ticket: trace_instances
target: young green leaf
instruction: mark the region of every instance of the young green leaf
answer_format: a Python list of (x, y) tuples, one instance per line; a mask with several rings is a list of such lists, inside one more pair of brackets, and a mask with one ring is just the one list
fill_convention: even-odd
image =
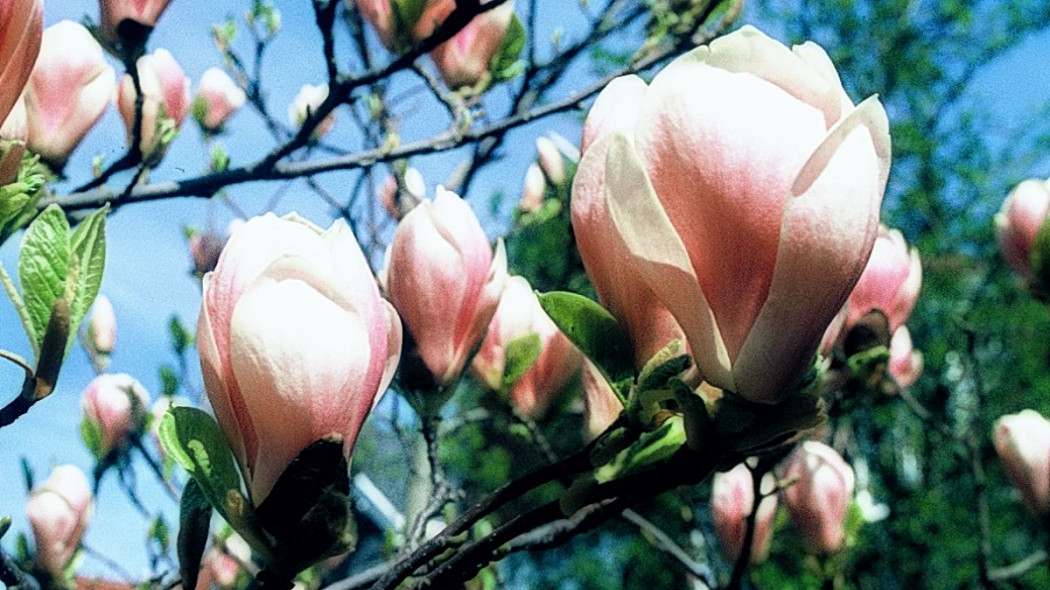
[(208, 537), (212, 507), (196, 481), (191, 479), (184, 487), (180, 503), (180, 524), (177, 539), (177, 551), (182, 582), (187, 588), (195, 588), (202, 558)]
[(566, 292), (537, 293), (541, 305), (550, 318), (575, 346), (594, 362), (610, 381), (614, 383), (633, 375), (633, 361), (626, 335), (611, 314), (597, 303), (578, 294)]
[(535, 363), (542, 351), (542, 344), (539, 336), (533, 332), (510, 341), (507, 345), (506, 350), (505, 365), (502, 386), (504, 390), (510, 387)]
[(62, 210), (56, 205), (51, 205), (40, 214), (28, 228), (23, 238), (18, 266), (18, 271), (22, 289), (22, 297), (29, 323), (25, 328), (35, 355), (39, 355), (42, 341), (50, 319), (54, 303), (65, 291), (70, 256), (69, 225)]

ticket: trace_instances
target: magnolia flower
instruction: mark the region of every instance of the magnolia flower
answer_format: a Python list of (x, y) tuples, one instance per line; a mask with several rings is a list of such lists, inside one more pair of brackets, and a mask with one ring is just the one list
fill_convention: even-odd
[[(190, 81), (172, 55), (166, 49), (160, 49), (138, 59), (137, 66), (143, 98), (141, 125), (140, 149), (145, 160), (154, 163), (163, 157), (171, 133), (178, 129), (189, 111), (190, 101)], [(133, 142), (136, 94), (133, 80), (126, 73), (120, 83), (118, 98), (118, 108), (126, 126), (128, 141)]]
[(100, 14), (99, 35), (111, 47), (116, 45), (119, 38), (118, 31), (118, 26), (124, 19), (130, 19), (144, 26), (153, 27), (167, 7), (171, 0), (99, 0)]
[(508, 279), (495, 314), (480, 348), (472, 363), (472, 370), (479, 380), (491, 389), (498, 391), (502, 389), (508, 344), (517, 339), (532, 334), (539, 336), (541, 350), (540, 355), (527, 371), (512, 384), (509, 391), (511, 404), (524, 416), (535, 419), (543, 416), (558, 394), (577, 372), (583, 359), (582, 355), (560, 331), (543, 310), (527, 280), (518, 275)]
[(500, 240), (494, 255), (486, 235), (469, 205), (455, 194), (438, 186), (435, 202), (424, 201), (408, 213), (399, 224), (392, 239), (386, 271), (386, 291), (412, 337), (424, 362), (438, 384), (448, 385), (457, 379), (470, 356), (485, 335), (499, 302), (507, 276), (505, 251)]
[[(297, 127), (301, 127), (306, 121), (309, 115), (317, 109), (328, 97), (329, 89), (327, 84), (315, 85), (306, 84), (302, 86), (299, 92), (288, 107), (288, 117), (291, 123)], [(331, 131), (335, 121), (334, 111), (318, 124), (311, 135), (312, 140), (319, 139)]]
[(1020, 493), (1025, 504), (1032, 513), (1041, 516), (1050, 515), (1050, 421), (1033, 410), (1024, 410), (1018, 413), (1000, 417), (993, 426), (992, 438), (994, 447), (1000, 458), (1010, 480)]
[(28, 137), (28, 124), (24, 99), (20, 96), (0, 128), (0, 186), (12, 183), (17, 180)]
[[(730, 562), (736, 562), (743, 546), (747, 527), (747, 520), (752, 512), (755, 500), (752, 473), (742, 462), (729, 471), (716, 473), (712, 479), (711, 510), (714, 527), (723, 551)], [(762, 499), (756, 517), (750, 555), (750, 563), (755, 565), (763, 563), (767, 559), (772, 539), (773, 526), (777, 505), (777, 495), (771, 493), (775, 485), (773, 474), (766, 474), (762, 481), (762, 493), (769, 494)]]
[(1050, 180), (1045, 181), (1030, 179), (1022, 182), (1010, 192), (994, 219), (999, 246), (1003, 257), (1012, 269), (1019, 275), (1028, 279), (1033, 279), (1030, 257), (1037, 235), (1045, 220), (1050, 209)]
[(206, 131), (215, 132), (221, 129), (228, 118), (245, 104), (246, 100), (245, 92), (220, 68), (212, 67), (205, 71), (200, 80), (192, 106), (193, 115), (198, 124)]
[(129, 438), (140, 433), (145, 426), (150, 400), (149, 395), (142, 384), (128, 374), (108, 374), (104, 373), (92, 380), (82, 394), (81, 404), (85, 419), (94, 424), (98, 429), (101, 435), (99, 452), (102, 457), (113, 451), (123, 449), (129, 442)]
[(401, 350), (401, 325), (395, 310), (381, 297), (372, 274), (351, 230), (341, 219), (324, 231), (294, 214), (281, 219), (269, 214), (251, 219), (232, 234), (214, 270), (203, 278), (203, 301), (197, 337), (205, 386), (218, 422), (240, 466), (255, 506), (262, 502), (291, 461), (307, 446), (332, 433), (342, 435), (344, 455), (348, 462), (361, 425), (392, 378)]
[(26, 505), (26, 514), (31, 526), (36, 543), (36, 563), (57, 580), (62, 580), (64, 570), (76, 551), (93, 511), (93, 498), (88, 482), (82, 471), (73, 465), (62, 465), (54, 468), (46, 481), (32, 491)]
[(901, 327), (910, 315), (918, 297), (922, 281), (922, 271), (920, 258), (916, 249), (908, 247), (902, 234), (897, 230), (880, 225), (879, 234), (864, 270), (849, 296), (846, 326), (847, 331), (873, 310), (881, 311), (887, 317), (891, 333)]
[[(514, 16), (513, 1), (509, 0), (499, 6), (477, 15), (462, 29), (450, 39), (433, 50), (430, 55), (446, 84), (452, 88), (476, 86), (488, 78), (490, 65), (502, 46), (503, 40)], [(438, 1), (430, 4), (445, 5), (449, 3)], [(429, 18), (425, 11), (423, 18)]]
[(39, 56), (25, 93), (29, 148), (57, 169), (62, 167), (71, 153), (100, 118), (111, 98), (115, 84), (115, 72), (104, 60), (102, 48), (86, 28), (76, 22), (65, 20), (48, 27), (44, 33)]
[(117, 327), (115, 313), (111, 302), (105, 295), (99, 294), (95, 299), (87, 326), (87, 341), (95, 356), (102, 355), (109, 355), (113, 350), (115, 346), (116, 333)]
[[(361, 15), (375, 30), (382, 44), (390, 51), (398, 51), (399, 39), (398, 20), (395, 16), (393, 4), (396, 0), (352, 0)], [(345, 0), (348, 10), (351, 9), (351, 0)]]
[(522, 196), (519, 202), (519, 208), (524, 211), (531, 212), (536, 212), (542, 207), (546, 189), (546, 182), (543, 171), (538, 163), (534, 163), (530, 164), (526, 172)]
[(896, 330), (892, 336), (889, 349), (890, 355), (888, 370), (890, 375), (901, 388), (910, 387), (921, 376), (924, 365), (924, 358), (921, 352), (914, 350), (910, 333), (906, 326), (902, 326)]
[(582, 367), (581, 379), (584, 405), (584, 439), (589, 442), (599, 436), (614, 423), (624, 409), (622, 403), (598, 368), (589, 360), (585, 358)]
[(546, 178), (554, 185), (559, 185), (565, 182), (567, 173), (565, 165), (564, 158), (554, 142), (549, 137), (539, 137), (536, 141), (536, 145), (538, 156), (538, 161)]
[(6, 120), (22, 93), (38, 58), (42, 40), (43, 6), (42, 0), (11, 0), (0, 3), (0, 121)]
[(573, 185), (573, 224), (585, 267), (602, 301), (626, 328), (641, 363), (682, 328), (701, 376), (713, 386), (735, 392), (751, 402), (776, 403), (792, 392), (809, 369), (822, 336), (862, 272), (876, 238), (879, 211), (889, 167), (890, 147), (886, 114), (875, 96), (855, 106), (845, 94), (832, 62), (813, 42), (789, 49), (752, 27), (745, 27), (674, 60), (648, 84), (631, 75), (610, 83), (595, 103), (584, 125), (581, 162)]
[(841, 547), (845, 538), (845, 519), (853, 498), (855, 479), (853, 471), (835, 450), (820, 442), (806, 441), (796, 448), (787, 463), (785, 479), (795, 481), (784, 492), (784, 500), (793, 522), (801, 535), (804, 545), (809, 553), (820, 554), (833, 553)]

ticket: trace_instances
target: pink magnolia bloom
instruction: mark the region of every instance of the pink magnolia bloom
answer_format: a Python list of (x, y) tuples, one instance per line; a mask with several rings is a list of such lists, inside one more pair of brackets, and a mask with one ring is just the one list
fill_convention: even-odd
[(306, 446), (335, 432), (343, 436), (344, 454), (348, 460), (362, 424), (393, 377), (401, 352), (401, 324), (395, 311), (380, 295), (375, 280), (351, 230), (341, 219), (324, 231), (294, 214), (281, 218), (269, 214), (251, 219), (232, 234), (214, 271), (204, 276), (202, 308), (197, 337), (205, 386), (218, 422), (240, 466), (255, 506), (261, 504), (287, 466)]
[(530, 164), (526, 172), (522, 196), (519, 202), (519, 208), (524, 211), (531, 212), (537, 212), (542, 206), (544, 199), (546, 187), (546, 182), (543, 171), (539, 164), (535, 163)]
[(849, 297), (846, 324), (847, 331), (871, 311), (878, 310), (887, 316), (890, 331), (895, 332), (908, 318), (917, 300), (922, 282), (922, 271), (920, 258), (916, 249), (908, 247), (903, 236), (898, 230), (881, 226), (873, 250), (861, 276)]
[[(357, 9), (361, 15), (375, 30), (382, 44), (390, 51), (396, 51), (398, 47), (399, 34), (396, 18), (391, 4), (398, 0), (354, 0)], [(347, 8), (351, 9), (351, 0), (346, 0)]]
[(475, 17), (453, 37), (433, 50), (431, 56), (439, 72), (447, 85), (452, 88), (476, 86), (488, 77), (490, 65), (500, 48), (508, 28), (514, 16), (513, 0), (508, 1)]
[(504, 376), (507, 348), (511, 341), (534, 333), (540, 338), (541, 352), (534, 364), (509, 388), (510, 400), (515, 409), (523, 415), (534, 419), (542, 417), (558, 394), (568, 383), (580, 368), (583, 356), (560, 331), (544, 311), (527, 280), (519, 276), (508, 278), (503, 294), (484, 340), (472, 364), (472, 369), (479, 380), (493, 390), (501, 390)]
[[(886, 114), (875, 96), (855, 106), (846, 95), (827, 53), (811, 42), (789, 49), (749, 25), (676, 59), (648, 84), (631, 75), (611, 83), (597, 100), (585, 124), (582, 158), (574, 185), (573, 219), (585, 265), (602, 300), (626, 327), (640, 352), (668, 325), (651, 319), (663, 305), (686, 334), (697, 366), (704, 380), (754, 402), (775, 403), (791, 393), (808, 369), (825, 330), (861, 274), (877, 234), (879, 210), (889, 168), (890, 144)], [(618, 279), (629, 273), (653, 296)]]
[(785, 478), (796, 481), (784, 490), (784, 500), (793, 522), (801, 535), (804, 545), (809, 553), (820, 554), (833, 553), (841, 547), (845, 538), (845, 519), (853, 498), (855, 479), (853, 470), (834, 449), (816, 441), (806, 441), (796, 448), (787, 463)]
[[(742, 462), (729, 471), (716, 473), (712, 480), (711, 511), (715, 531), (728, 561), (736, 563), (744, 544), (748, 519), (755, 502), (752, 473)], [(754, 565), (761, 564), (767, 559), (772, 539), (773, 525), (777, 507), (777, 495), (771, 493), (775, 483), (771, 473), (766, 475), (762, 482), (762, 493), (770, 493), (762, 499), (756, 516), (754, 533), (751, 546), (750, 563)]]
[(892, 336), (890, 344), (890, 357), (888, 367), (889, 373), (901, 388), (910, 387), (921, 376), (924, 365), (924, 358), (921, 352), (914, 350), (910, 333), (906, 326), (900, 326)]
[(12, 183), (17, 180), (28, 137), (28, 124), (24, 99), (20, 96), (0, 128), (0, 186)]
[[(315, 85), (305, 84), (299, 91), (288, 108), (288, 117), (291, 123), (297, 127), (301, 127), (306, 121), (309, 114), (316, 110), (328, 97), (329, 89), (327, 84)], [(317, 140), (329, 133), (334, 125), (335, 119), (334, 111), (318, 124), (311, 136), (312, 139)]]
[(111, 46), (115, 45), (118, 38), (117, 32), (119, 23), (125, 19), (129, 19), (153, 28), (171, 0), (99, 0), (100, 14), (100, 22), (99, 33), (104, 42)]
[(1020, 493), (1023, 501), (1031, 512), (1039, 516), (1050, 514), (1050, 422), (1035, 410), (1024, 410), (1016, 414), (1002, 416), (994, 423), (992, 435), (993, 444), (1013, 485)]
[(386, 290), (391, 301), (417, 345), (421, 357), (438, 384), (448, 385), (458, 378), (470, 355), (482, 340), (497, 309), (507, 276), (507, 262), (502, 240), (497, 244), (495, 256), (485, 233), (469, 205), (455, 194), (439, 186), (434, 202), (423, 201), (402, 219), (393, 235), (386, 272)]
[(40, 54), (26, 89), (25, 96), (28, 126), (28, 147), (57, 168), (61, 168), (70, 154), (99, 119), (110, 101), (115, 84), (114, 69), (105, 62), (101, 47), (86, 28), (76, 22), (65, 20), (51, 26), (44, 31)]
[(205, 71), (200, 80), (192, 107), (194, 118), (201, 127), (207, 131), (214, 132), (222, 128), (228, 118), (246, 103), (246, 94), (221, 68), (213, 67)]
[(599, 436), (614, 423), (623, 411), (623, 405), (608, 382), (597, 367), (589, 360), (585, 358), (583, 362), (581, 378), (584, 406), (584, 439), (589, 442)]
[(106, 355), (110, 354), (115, 346), (117, 327), (114, 309), (111, 302), (105, 295), (99, 294), (95, 299), (87, 327), (88, 340), (94, 353)]
[(104, 373), (92, 380), (82, 394), (81, 405), (85, 418), (98, 426), (102, 434), (100, 450), (103, 456), (128, 445), (129, 437), (136, 435), (144, 426), (150, 402), (149, 395), (142, 384), (129, 375)]
[(426, 192), (425, 180), (420, 172), (412, 167), (408, 167), (403, 175), (404, 193), (398, 183), (398, 179), (393, 175), (388, 176), (383, 182), (379, 190), (379, 197), (381, 205), (394, 219), (401, 220), (403, 212), (402, 202), (408, 204), (407, 210), (411, 210), (425, 198)]
[[(166, 147), (163, 143), (163, 133), (169, 122), (177, 130), (190, 110), (190, 81), (172, 55), (166, 49), (158, 49), (151, 54), (138, 58), (137, 65), (143, 97), (140, 147), (144, 159), (154, 163), (162, 157)], [(118, 108), (126, 126), (128, 141), (133, 141), (136, 95), (133, 80), (126, 73), (121, 81), (118, 96)]]
[(74, 555), (93, 512), (93, 498), (87, 479), (80, 469), (72, 465), (62, 465), (54, 468), (46, 481), (32, 491), (26, 505), (26, 514), (31, 526), (36, 543), (36, 560), (38, 565), (57, 579), (62, 579), (63, 571)]
[(1013, 270), (1020, 276), (1031, 279), (1033, 274), (1030, 263), (1030, 255), (1038, 233), (1044, 222), (1050, 209), (1050, 180), (1045, 181), (1030, 179), (1022, 182), (1009, 193), (995, 219), (996, 234), (1002, 256)]
[(43, 26), (43, 0), (10, 0), (0, 3), (0, 120), (5, 120), (18, 101), (34, 67), (41, 47)]
[(536, 141), (536, 145), (538, 156), (538, 161), (546, 178), (554, 185), (561, 185), (566, 179), (566, 169), (563, 155), (554, 142), (549, 137), (539, 137)]

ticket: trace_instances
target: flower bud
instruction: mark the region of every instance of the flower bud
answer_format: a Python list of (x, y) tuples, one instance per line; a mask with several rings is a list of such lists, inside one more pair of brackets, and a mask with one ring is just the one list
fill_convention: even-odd
[(833, 553), (840, 549), (845, 539), (845, 520), (853, 498), (855, 479), (853, 471), (835, 450), (818, 441), (807, 441), (798, 446), (787, 461), (785, 479), (795, 481), (784, 490), (784, 500), (793, 522), (801, 535), (806, 551), (815, 554)]
[(584, 429), (583, 434), (584, 440), (589, 442), (599, 436), (614, 423), (624, 409), (622, 403), (598, 368), (589, 359), (583, 359), (581, 378), (584, 406)]
[(560, 185), (566, 181), (566, 172), (564, 158), (554, 142), (549, 137), (539, 137), (536, 141), (536, 146), (538, 154), (538, 161), (543, 172), (548, 180), (555, 185)]
[(123, 20), (128, 19), (135, 21), (141, 25), (154, 27), (157, 21), (166, 9), (171, 0), (99, 0), (100, 18), (99, 35), (106, 44), (112, 47), (117, 45), (119, 40), (118, 27)]
[(908, 318), (917, 300), (922, 282), (922, 271), (920, 258), (916, 249), (908, 247), (900, 231), (880, 225), (879, 234), (865, 268), (849, 297), (846, 324), (847, 331), (857, 324), (864, 316), (874, 310), (880, 311), (886, 315), (891, 333), (896, 331)]
[(211, 133), (220, 131), (229, 117), (244, 105), (246, 98), (245, 92), (220, 68), (212, 67), (205, 71), (200, 80), (192, 105), (192, 111), (194, 118), (204, 131)]
[(0, 3), (0, 120), (6, 120), (20, 98), (37, 60), (42, 41), (43, 5), (42, 0), (11, 0)]
[[(397, 51), (399, 47), (398, 17), (394, 15), (393, 4), (399, 0), (352, 0), (361, 15), (375, 30), (382, 44), (390, 51)], [(348, 10), (352, 10), (351, 0), (345, 0)]]
[(195, 274), (200, 277), (214, 269), (227, 239), (214, 232), (206, 231), (194, 233), (188, 240), (188, 244)]
[(404, 211), (410, 211), (425, 198), (426, 190), (424, 178), (418, 170), (412, 167), (406, 167), (402, 181), (404, 190), (399, 185), (397, 177), (390, 175), (384, 181), (379, 191), (379, 196), (381, 204), (388, 213), (396, 220), (400, 220)]
[(513, 383), (509, 391), (511, 404), (521, 415), (534, 419), (542, 417), (560, 392), (575, 375), (582, 363), (583, 356), (560, 331), (544, 311), (527, 280), (517, 275), (508, 279), (494, 317), (483, 342), (472, 364), (472, 369), (476, 377), (489, 388), (497, 391), (501, 390), (506, 366), (507, 347), (513, 340), (535, 333), (539, 338), (541, 349), (539, 356), (527, 371)]
[(484, 337), (498, 305), (507, 276), (505, 252), (501, 242), (497, 245), (495, 256), (485, 233), (469, 205), (455, 194), (439, 186), (434, 202), (423, 201), (402, 219), (393, 236), (386, 273), (386, 285), (388, 296), (412, 337), (424, 362), (438, 384), (449, 385), (458, 378), (470, 355)]
[(87, 479), (79, 468), (72, 465), (62, 465), (54, 468), (46, 481), (31, 492), (26, 505), (26, 514), (31, 526), (36, 543), (36, 563), (58, 581), (62, 579), (64, 570), (76, 551), (93, 511), (93, 498)]
[[(502, 45), (503, 39), (514, 16), (514, 0), (509, 0), (499, 6), (477, 15), (453, 37), (433, 50), (430, 55), (443, 79), (450, 88), (475, 87), (490, 77), (489, 66)], [(452, 11), (453, 3), (446, 0), (437, 0), (429, 3), (414, 31), (417, 41), (429, 37)]]
[[(710, 384), (758, 403), (778, 403), (796, 390), (811, 367), (822, 336), (862, 272), (878, 232), (878, 216), (890, 164), (889, 126), (884, 110), (875, 96), (855, 105), (849, 99), (827, 54), (812, 42), (789, 49), (749, 25), (675, 59), (648, 84), (630, 75), (611, 82), (595, 102), (584, 126), (582, 156), (573, 187), (573, 224), (584, 264), (602, 302), (626, 328), (639, 359), (665, 345), (677, 325), (687, 338), (699, 375)], [(667, 310), (675, 322), (657, 321)]]
[(1020, 493), (1026, 507), (1034, 514), (1041, 517), (1050, 514), (1050, 422), (1035, 410), (1024, 410), (1016, 414), (1002, 416), (994, 424), (992, 433), (993, 443), (1008, 476), (1014, 486)]
[(116, 333), (117, 327), (114, 309), (110, 301), (105, 295), (99, 294), (95, 299), (87, 327), (87, 337), (93, 356), (108, 355), (112, 353), (115, 346)]
[[(172, 55), (166, 49), (160, 49), (138, 59), (137, 66), (143, 98), (140, 147), (144, 161), (155, 164), (162, 158), (167, 146), (189, 111), (190, 101), (190, 81)], [(118, 107), (126, 126), (129, 144), (133, 140), (136, 94), (133, 79), (126, 73), (121, 80), (118, 97)]]
[[(221, 589), (230, 589), (236, 586), (242, 568), (241, 563), (251, 563), (252, 557), (251, 549), (243, 539), (235, 533), (231, 533), (227, 538), (222, 541), (222, 548), (214, 546), (202, 558), (202, 570), (205, 575), (201, 576), (202, 581), (210, 580)], [(207, 585), (201, 590), (209, 590)]]
[(1010, 192), (994, 219), (998, 243), (1002, 255), (1013, 271), (1028, 280), (1032, 280), (1035, 274), (1031, 264), (1031, 256), (1038, 232), (1043, 225), (1050, 210), (1050, 181), (1030, 179), (1022, 182)]
[(291, 461), (309, 445), (335, 432), (342, 436), (344, 455), (348, 461), (362, 424), (393, 377), (401, 350), (401, 325), (395, 310), (382, 298), (366, 260), (350, 228), (341, 219), (324, 231), (294, 214), (281, 218), (269, 214), (251, 219), (232, 234), (214, 271), (204, 276), (203, 300), (197, 338), (205, 387), (218, 422), (240, 466), (254, 505), (260, 506)]
[(519, 207), (522, 211), (531, 212), (536, 212), (542, 207), (546, 189), (546, 182), (543, 171), (539, 164), (535, 163), (530, 164), (526, 172), (522, 197), (519, 202)]
[(889, 349), (890, 355), (888, 370), (889, 374), (895, 380), (899, 387), (904, 388), (910, 387), (922, 373), (924, 365), (924, 358), (921, 352), (914, 350), (910, 333), (906, 326), (901, 326), (892, 336)]
[(26, 89), (25, 97), (28, 128), (28, 147), (56, 169), (62, 168), (70, 154), (99, 119), (109, 103), (115, 84), (114, 69), (105, 62), (102, 49), (86, 28), (72, 21), (66, 20), (50, 26), (44, 31), (40, 54)]
[[(302, 86), (299, 92), (288, 107), (288, 117), (291, 123), (298, 128), (304, 124), (311, 113), (315, 111), (328, 97), (329, 89), (327, 84), (315, 85), (307, 84)], [(316, 141), (330, 132), (335, 122), (335, 116), (334, 111), (318, 124), (311, 135), (311, 139)]]
[(24, 99), (20, 96), (0, 128), (0, 186), (12, 183), (17, 180), (28, 137), (28, 125)]
[(150, 402), (149, 395), (142, 384), (127, 374), (101, 374), (91, 381), (82, 394), (81, 404), (85, 419), (89, 421), (98, 428), (101, 435), (99, 452), (100, 456), (106, 456), (112, 452), (122, 450), (130, 443), (130, 439), (139, 435), (145, 426), (147, 413)]
[[(742, 462), (729, 471), (717, 473), (713, 476), (711, 498), (711, 513), (715, 530), (724, 554), (729, 562), (736, 562), (744, 543), (747, 527), (747, 521), (752, 511), (755, 499), (752, 473)], [(762, 491), (765, 496), (761, 502), (756, 516), (750, 554), (750, 563), (754, 565), (761, 564), (767, 559), (772, 539), (773, 526), (777, 505), (777, 495), (772, 493), (776, 479), (768, 472), (762, 480)]]

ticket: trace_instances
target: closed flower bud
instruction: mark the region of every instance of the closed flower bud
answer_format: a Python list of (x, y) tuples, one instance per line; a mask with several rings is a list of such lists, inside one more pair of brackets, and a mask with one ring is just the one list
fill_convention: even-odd
[[(160, 49), (138, 59), (137, 66), (143, 98), (140, 145), (144, 160), (154, 165), (162, 158), (169, 142), (188, 113), (190, 105), (190, 81), (172, 55), (166, 49)], [(120, 83), (118, 98), (118, 107), (126, 126), (128, 141), (133, 142), (136, 94), (133, 81), (126, 73)]]
[(745, 27), (675, 59), (647, 85), (637, 77), (623, 77), (606, 86), (584, 124), (583, 153), (573, 189), (573, 219), (583, 261), (601, 299), (626, 328), (640, 357), (666, 338), (668, 321), (653, 321), (666, 308), (687, 337), (698, 372), (708, 383), (759, 403), (778, 403), (795, 390), (811, 366), (822, 336), (861, 274), (877, 234), (879, 210), (889, 168), (890, 144), (886, 114), (875, 96), (855, 106), (846, 95), (833, 65), (823, 50), (810, 42), (790, 50), (752, 27)]
[(114, 351), (117, 327), (115, 313), (111, 302), (105, 295), (99, 294), (95, 299), (88, 322), (87, 329), (88, 342), (95, 356), (102, 355), (108, 355)]
[(43, 6), (42, 0), (11, 0), (0, 3), (0, 120), (6, 120), (9, 114), (18, 102), (38, 58), (42, 40)]
[(562, 154), (553, 141), (547, 137), (539, 137), (536, 141), (536, 145), (538, 156), (538, 161), (543, 172), (548, 180), (555, 185), (561, 185), (566, 179), (566, 172), (564, 158)]
[[(723, 551), (728, 561), (735, 563), (744, 544), (748, 519), (753, 509), (755, 499), (752, 474), (745, 464), (739, 464), (729, 471), (716, 473), (712, 480), (711, 513), (714, 527)], [(762, 499), (756, 516), (750, 554), (750, 563), (754, 565), (761, 564), (767, 559), (772, 539), (773, 526), (777, 505), (777, 495), (772, 493), (775, 483), (772, 474), (766, 474), (762, 482), (762, 494), (768, 494)]]
[(353, 4), (362, 16), (375, 30), (382, 44), (390, 51), (397, 51), (399, 47), (399, 41), (398, 20), (395, 16), (392, 4), (399, 0), (349, 0), (345, 0), (348, 10), (354, 10)]
[(922, 271), (920, 258), (916, 249), (908, 247), (903, 236), (898, 230), (880, 226), (878, 237), (864, 270), (849, 297), (846, 324), (847, 331), (855, 325), (866, 315), (875, 309), (886, 315), (891, 333), (896, 331), (908, 318), (917, 300), (922, 282)]
[(910, 333), (906, 326), (902, 326), (893, 333), (889, 349), (890, 355), (888, 368), (889, 374), (901, 388), (910, 387), (921, 376), (924, 365), (924, 358), (921, 352), (914, 350)]
[(1035, 410), (1024, 410), (1016, 414), (1006, 415), (998, 419), (993, 426), (992, 438), (994, 446), (1010, 480), (1020, 493), (1026, 507), (1034, 514), (1041, 517), (1050, 514), (1050, 422)]
[(93, 512), (93, 498), (87, 479), (80, 469), (72, 465), (62, 465), (54, 468), (46, 481), (32, 491), (26, 505), (26, 514), (31, 526), (36, 544), (36, 563), (58, 581), (62, 579), (64, 570), (76, 551)]
[(501, 241), (497, 246), (495, 256), (485, 233), (469, 205), (455, 194), (439, 186), (434, 202), (423, 201), (402, 219), (393, 235), (386, 272), (386, 289), (390, 299), (412, 337), (424, 362), (438, 384), (449, 385), (458, 378), (469, 357), (484, 337), (498, 305), (507, 276), (505, 252)]
[(145, 426), (150, 402), (149, 395), (139, 381), (126, 374), (102, 374), (92, 380), (82, 394), (81, 404), (85, 419), (97, 426), (101, 435), (99, 452), (102, 456), (124, 449), (130, 442), (131, 437), (139, 436)]
[(838, 551), (845, 540), (845, 519), (853, 499), (855, 480), (853, 471), (835, 450), (820, 442), (806, 441), (797, 448), (788, 460), (784, 478), (795, 481), (784, 490), (784, 500), (793, 522), (801, 535), (806, 550), (813, 554), (826, 554)]
[(526, 172), (522, 196), (519, 202), (519, 207), (522, 211), (531, 212), (536, 212), (541, 208), (543, 203), (546, 189), (546, 182), (543, 172), (539, 164), (535, 163), (530, 164)]
[[(505, 35), (514, 15), (514, 2), (509, 0), (499, 6), (477, 15), (453, 37), (433, 50), (431, 56), (441, 76), (450, 88), (473, 87), (489, 78), (489, 66), (501, 47)], [(414, 30), (414, 37), (416, 41), (429, 37), (453, 10), (455, 3), (448, 0), (430, 0)]]
[(242, 470), (253, 504), (260, 505), (291, 461), (309, 445), (333, 433), (342, 435), (344, 455), (348, 461), (362, 424), (389, 383), (396, 368), (401, 348), (401, 325), (395, 310), (380, 296), (375, 280), (351, 230), (341, 219), (324, 231), (294, 214), (281, 219), (271, 214), (251, 219), (232, 234), (214, 271), (204, 276), (202, 308), (197, 338), (205, 387), (220, 426)]
[(1007, 196), (995, 218), (996, 234), (1002, 256), (1014, 272), (1030, 281), (1035, 276), (1031, 264), (1031, 254), (1038, 233), (1045, 221), (1050, 207), (1050, 181), (1030, 179), (1022, 182)]
[(0, 129), (0, 186), (12, 183), (17, 180), (28, 137), (28, 128), (27, 117), (24, 100), (20, 97), (11, 110)]
[(66, 20), (52, 25), (44, 32), (40, 53), (25, 93), (28, 128), (28, 147), (57, 169), (62, 168), (70, 154), (99, 119), (109, 103), (115, 86), (115, 72), (106, 62), (101, 47), (86, 28), (75, 22)]
[[(309, 115), (313, 112), (327, 99), (329, 91), (327, 84), (315, 85), (307, 84), (302, 86), (299, 92), (288, 107), (288, 117), (293, 126), (300, 127), (306, 122)], [(324, 136), (331, 131), (335, 121), (334, 111), (318, 124), (311, 135), (311, 139), (317, 140)]]
[(399, 186), (398, 179), (393, 175), (387, 177), (380, 188), (379, 193), (380, 202), (384, 209), (396, 220), (400, 220), (404, 211), (410, 211), (425, 198), (426, 188), (423, 176), (417, 169), (407, 166), (402, 181), (404, 186)]
[(513, 340), (535, 333), (539, 338), (541, 349), (539, 356), (526, 372), (514, 382), (509, 391), (510, 401), (516, 410), (524, 416), (534, 419), (542, 417), (556, 397), (578, 371), (583, 359), (582, 355), (560, 331), (543, 310), (527, 280), (517, 275), (508, 279), (500, 302), (481, 347), (472, 364), (472, 370), (479, 380), (493, 390), (501, 390), (506, 366), (507, 347)]
[(145, 26), (154, 27), (157, 21), (166, 9), (171, 0), (99, 0), (100, 14), (99, 35), (108, 46), (114, 46), (119, 42), (118, 27), (123, 20), (129, 19)]
[(202, 276), (215, 268), (226, 241), (221, 235), (210, 231), (194, 233), (188, 240), (188, 245), (193, 263), (194, 273), (198, 276)]
[(221, 69), (213, 67), (205, 71), (198, 85), (197, 92), (192, 104), (192, 113), (198, 124), (207, 132), (216, 132), (222, 129), (227, 119), (245, 104), (246, 100), (245, 92)]
[(584, 405), (584, 440), (589, 442), (599, 436), (614, 423), (624, 409), (623, 405), (605, 378), (594, 364), (590, 360), (584, 359), (582, 367), (581, 382)]

